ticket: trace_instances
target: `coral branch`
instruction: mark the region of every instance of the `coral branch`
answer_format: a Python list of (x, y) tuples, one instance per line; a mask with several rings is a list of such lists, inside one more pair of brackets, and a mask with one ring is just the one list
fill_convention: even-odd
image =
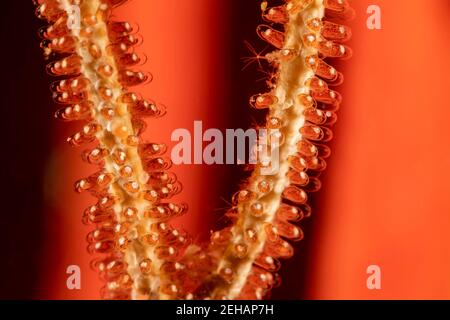
[[(321, 189), (320, 174), (326, 167), (325, 159), (330, 156), (330, 149), (324, 144), (332, 138), (331, 126), (335, 123), (341, 96), (328, 87), (342, 84), (343, 75), (325, 62), (326, 58), (350, 58), (351, 49), (341, 44), (352, 36), (349, 28), (331, 21), (349, 18), (353, 13), (346, 0), (290, 0), (281, 6), (269, 8), (267, 1), (262, 1), (263, 18), (271, 24), (257, 27), (258, 35), (278, 50), (265, 55), (257, 54), (256, 61), (267, 60), (275, 70), (270, 92), (253, 96), (249, 102), (254, 108), (268, 110), (266, 127), (270, 132), (267, 143), (271, 146), (273, 136), (279, 141), (279, 169), (269, 174), (267, 169), (276, 159), (257, 164), (245, 188), (234, 195), (232, 208), (227, 214), (231, 225), (212, 234), (210, 243), (201, 245), (190, 244), (190, 237), (169, 225), (171, 219), (186, 212), (187, 205), (168, 201), (182, 189), (174, 174), (168, 172), (171, 162), (163, 157), (166, 148), (163, 144), (143, 142), (140, 136), (145, 128), (143, 117), (161, 117), (166, 109), (129, 92), (128, 88), (151, 80), (151, 75), (129, 69), (141, 61), (133, 49), (139, 40), (130, 24), (110, 20), (111, 10), (125, 0), (36, 0), (38, 16), (50, 22), (49, 26), (41, 29), (42, 47), (47, 55), (58, 55), (61, 59), (48, 65), (48, 73), (65, 78), (51, 85), (55, 101), (65, 106), (56, 112), (56, 117), (66, 121), (77, 120), (88, 121), (82, 130), (67, 139), (73, 147), (95, 142), (95, 148), (83, 152), (83, 160), (100, 167), (98, 172), (75, 183), (77, 192), (88, 191), (98, 198), (98, 203), (85, 210), (83, 221), (96, 227), (88, 236), (88, 251), (102, 256), (92, 263), (106, 281), (101, 296), (111, 299), (263, 299), (281, 280), (276, 273), (280, 267), (279, 259), (293, 256), (293, 248), (286, 240), (297, 241), (303, 238), (303, 231), (293, 223), (311, 215), (307, 194)], [(79, 10), (79, 28), (71, 25), (74, 9)], [(275, 30), (276, 23), (285, 26), (283, 31)]]
[(268, 109), (266, 129), (277, 129), (281, 132), (280, 159), (279, 169), (274, 175), (265, 175), (262, 171), (264, 164), (257, 165), (245, 189), (235, 195), (232, 208), (228, 214), (234, 222), (231, 226), (214, 233), (208, 251), (216, 268), (197, 292), (200, 298), (227, 299), (261, 299), (281, 281), (275, 272), (280, 268), (279, 258), (290, 258), (293, 254), (293, 248), (285, 239), (295, 241), (303, 239), (303, 231), (293, 223), (311, 215), (311, 208), (307, 205), (308, 193), (317, 191), (322, 187), (318, 177), (325, 168), (325, 160), (330, 154), (330, 150), (324, 143), (332, 139), (330, 127), (336, 120), (335, 112), (341, 101), (340, 95), (327, 86), (342, 84), (343, 76), (325, 62), (323, 58), (348, 58), (351, 54), (350, 49), (340, 43), (350, 38), (350, 31), (347, 27), (329, 22), (330, 17), (343, 18), (351, 16), (352, 11), (346, 0), (290, 0), (284, 5), (267, 9), (267, 1), (262, 2), (263, 18), (274, 24), (284, 24), (284, 32), (275, 30), (272, 26), (262, 25), (257, 28), (258, 35), (279, 50), (265, 56), (276, 69), (275, 75), (277, 80), (271, 92), (252, 97), (250, 103), (255, 109)]
[[(83, 159), (99, 167), (99, 172), (77, 182), (75, 188), (78, 192), (89, 191), (100, 200), (86, 210), (83, 219), (84, 223), (94, 225), (95, 229), (88, 234), (89, 252), (103, 255), (92, 263), (106, 281), (106, 285), (102, 291), (104, 298), (152, 298), (167, 299), (176, 294), (176, 288), (164, 280), (161, 270), (181, 253), (189, 240), (186, 236), (166, 223), (169, 218), (183, 214), (186, 210), (186, 205), (167, 202), (182, 189), (174, 174), (166, 172), (171, 162), (162, 157), (166, 149), (163, 144), (142, 142), (140, 135), (146, 127), (142, 117), (158, 117), (166, 113), (164, 108), (141, 98), (136, 94), (129, 92), (128, 88), (151, 80), (151, 75), (127, 69), (141, 62), (139, 57), (132, 49), (139, 41), (129, 23), (109, 20), (111, 10), (125, 1), (75, 0), (38, 0), (37, 15), (52, 23), (47, 27), (42, 28), (40, 33), (44, 39), (42, 45), (47, 55), (59, 55), (61, 59), (48, 65), (49, 74), (66, 77), (52, 85), (55, 102), (66, 105), (56, 112), (56, 117), (65, 120), (87, 120), (88, 124), (79, 132), (67, 139), (73, 147), (97, 141), (97, 146), (83, 153)], [(79, 27), (70, 24), (75, 7), (79, 13)]]

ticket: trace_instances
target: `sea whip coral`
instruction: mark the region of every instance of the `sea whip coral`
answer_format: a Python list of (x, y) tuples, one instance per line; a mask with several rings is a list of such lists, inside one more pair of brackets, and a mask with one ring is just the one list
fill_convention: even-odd
[[(88, 251), (102, 255), (92, 262), (106, 282), (101, 297), (114, 299), (263, 299), (278, 282), (279, 259), (293, 256), (293, 248), (286, 240), (301, 240), (304, 232), (294, 223), (311, 214), (311, 209), (307, 204), (307, 194), (320, 189), (319, 175), (325, 168), (331, 150), (324, 144), (332, 138), (330, 127), (335, 123), (341, 95), (328, 87), (342, 84), (343, 75), (325, 62), (325, 58), (349, 58), (352, 50), (342, 44), (351, 37), (350, 29), (339, 22), (354, 15), (346, 0), (291, 0), (280, 6), (269, 8), (267, 0), (260, 3), (264, 19), (270, 24), (257, 27), (258, 35), (277, 49), (264, 57), (275, 71), (269, 92), (252, 97), (250, 103), (255, 109), (268, 109), (266, 128), (278, 130), (280, 169), (269, 176), (260, 172), (268, 163), (257, 164), (245, 188), (234, 195), (232, 208), (226, 214), (230, 221), (229, 226), (212, 234), (210, 244), (192, 244), (188, 235), (170, 226), (169, 220), (186, 212), (187, 205), (169, 202), (170, 198), (182, 189), (174, 174), (167, 172), (171, 162), (162, 156), (167, 148), (163, 144), (145, 142), (139, 137), (145, 128), (143, 117), (160, 117), (166, 112), (163, 107), (128, 91), (131, 87), (151, 80), (151, 75), (129, 69), (141, 63), (141, 59), (132, 49), (140, 41), (130, 23), (110, 20), (111, 10), (125, 0), (36, 0), (38, 16), (48, 21), (50, 25), (40, 30), (44, 52), (50, 56), (57, 55), (60, 59), (47, 65), (48, 73), (65, 78), (51, 85), (56, 102), (65, 106), (55, 113), (58, 119), (88, 121), (81, 131), (68, 138), (68, 142), (74, 146), (95, 142), (99, 143), (95, 148), (83, 152), (83, 159), (99, 167), (99, 172), (76, 183), (76, 191), (90, 191), (99, 201), (84, 212), (83, 221), (96, 227), (88, 236)], [(74, 8), (79, 9), (80, 27), (70, 27)]]

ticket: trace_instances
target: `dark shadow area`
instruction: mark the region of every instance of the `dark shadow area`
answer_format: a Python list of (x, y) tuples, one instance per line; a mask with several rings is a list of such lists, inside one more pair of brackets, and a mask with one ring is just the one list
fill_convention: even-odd
[[(264, 124), (265, 112), (252, 109), (249, 104), (250, 97), (256, 93), (267, 90), (264, 74), (258, 70), (258, 63), (253, 63), (243, 70), (246, 64), (243, 58), (252, 56), (252, 54), (247, 48), (245, 44), (246, 40), (258, 50), (258, 46), (265, 47), (264, 43), (258, 39), (255, 31), (258, 22), (261, 18), (259, 8), (259, 4), (255, 1), (246, 1), (232, 0), (230, 3), (228, 22), (227, 23), (233, 27), (228, 31), (228, 59), (224, 62), (228, 67), (228, 76), (230, 82), (228, 86), (227, 99), (227, 110), (223, 113), (227, 116), (226, 123), (226, 128), (231, 129), (242, 129), (246, 130), (258, 124)], [(216, 216), (219, 220), (219, 224), (223, 220), (219, 218), (226, 212), (226, 208), (231, 208), (230, 202), (233, 194), (238, 191), (244, 179), (248, 177), (251, 173), (245, 165), (221, 165), (220, 170), (224, 171), (223, 178), (221, 182), (220, 207), (217, 211)]]
[(33, 1), (3, 1), (1, 13), (1, 32), (2, 46), (1, 53), (2, 71), (0, 75), (1, 86), (0, 105), (1, 109), (0, 126), (2, 140), (1, 165), (1, 203), (2, 207), (0, 216), (2, 252), (0, 268), (0, 299), (30, 299), (36, 296), (40, 265), (45, 264), (40, 258), (44, 238), (43, 205), (44, 184), (43, 179), (45, 163), (47, 159), (50, 141), (50, 131), (52, 119), (50, 109), (45, 109), (52, 104), (48, 88), (49, 82), (43, 70), (42, 53), (39, 47), (38, 28), (43, 24), (35, 17)]

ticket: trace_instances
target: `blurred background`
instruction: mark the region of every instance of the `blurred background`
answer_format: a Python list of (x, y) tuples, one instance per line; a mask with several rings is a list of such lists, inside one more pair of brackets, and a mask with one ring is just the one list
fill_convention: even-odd
[[(302, 223), (306, 235), (304, 241), (295, 244), (296, 256), (284, 262), (281, 271), (284, 284), (272, 292), (273, 299), (450, 299), (450, 126), (450, 97), (447, 93), (450, 82), (450, 5), (448, 0), (370, 0), (352, 0), (358, 18), (348, 23), (355, 34), (350, 44), (354, 52), (353, 59), (335, 64), (346, 76), (345, 84), (338, 89), (344, 96), (332, 146), (333, 153), (323, 179), (323, 189), (312, 197), (313, 216)], [(88, 195), (73, 192), (73, 182), (96, 170), (80, 161), (81, 149), (72, 148), (65, 143), (66, 138), (82, 125), (61, 123), (53, 119), (55, 107), (48, 87), (52, 79), (44, 72), (46, 62), (39, 47), (37, 29), (45, 23), (35, 17), (32, 1), (8, 1), (3, 2), (0, 21), (3, 44), (1, 51), (1, 134), (3, 146), (1, 155), (2, 207), (0, 218), (2, 249), (0, 263), (0, 299), (98, 299), (101, 284), (96, 273), (90, 269), (85, 237), (89, 229), (81, 223), (82, 211), (95, 200)], [(243, 43), (248, 40), (259, 52), (267, 46), (254, 34), (257, 24), (262, 23), (259, 0), (191, 0), (132, 0), (115, 12), (116, 18), (137, 23), (145, 41), (137, 50), (149, 57), (144, 68), (154, 75), (153, 83), (136, 89), (143, 95), (169, 106), (166, 118), (148, 121), (146, 138), (155, 142), (169, 142), (172, 131), (178, 128), (192, 129), (194, 120), (203, 120), (203, 128), (246, 128), (261, 121), (265, 115), (248, 107), (248, 97), (266, 90), (264, 77), (255, 64), (243, 70), (242, 58), (252, 55)], [(228, 207), (232, 195), (246, 174), (240, 166), (183, 166), (173, 168), (185, 188), (177, 200), (189, 202), (189, 216), (181, 218), (176, 222), (200, 240), (206, 239)], [(382, 30), (368, 30), (366, 8), (374, 3), (382, 9)], [(66, 267), (78, 264), (81, 268), (82, 290), (67, 290)], [(381, 290), (368, 290), (366, 267), (377, 264), (381, 269)]]

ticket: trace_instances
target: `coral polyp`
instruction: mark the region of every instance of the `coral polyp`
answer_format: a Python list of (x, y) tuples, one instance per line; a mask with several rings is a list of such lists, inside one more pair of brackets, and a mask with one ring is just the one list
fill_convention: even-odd
[(55, 101), (63, 106), (55, 113), (57, 118), (66, 121), (84, 121), (82, 129), (67, 139), (72, 146), (96, 143), (95, 147), (81, 153), (84, 160), (98, 167), (98, 172), (75, 183), (77, 192), (90, 192), (99, 201), (84, 211), (83, 222), (94, 227), (88, 236), (88, 250), (96, 256), (92, 264), (106, 282), (101, 297), (108, 299), (262, 299), (281, 281), (276, 272), (280, 269), (279, 259), (292, 257), (294, 249), (289, 242), (303, 239), (303, 232), (296, 223), (311, 214), (307, 195), (321, 188), (319, 177), (326, 166), (325, 159), (331, 155), (326, 143), (332, 139), (331, 127), (335, 122), (342, 96), (330, 88), (342, 83), (344, 76), (324, 60), (328, 58), (350, 58), (351, 49), (342, 44), (351, 37), (350, 29), (338, 22), (354, 14), (346, 0), (292, 0), (271, 8), (266, 0), (261, 3), (263, 19), (268, 23), (257, 27), (257, 34), (276, 49), (264, 56), (273, 71), (273, 80), (268, 92), (251, 97), (250, 103), (254, 108), (267, 110), (266, 129), (276, 130), (279, 143), (279, 169), (269, 174), (265, 171), (267, 163), (258, 163), (243, 189), (233, 196), (233, 206), (226, 214), (231, 222), (227, 227), (213, 233), (209, 243), (195, 244), (187, 234), (170, 225), (170, 220), (187, 212), (187, 204), (171, 202), (171, 198), (181, 191), (181, 185), (169, 170), (171, 163), (164, 155), (167, 148), (163, 143), (144, 141), (141, 136), (146, 126), (145, 117), (159, 118), (165, 114), (165, 108), (130, 91), (133, 86), (152, 81), (151, 74), (133, 70), (143, 60), (133, 49), (141, 41), (131, 23), (113, 20), (110, 12), (124, 0), (36, 0), (38, 16), (48, 21), (50, 25), (41, 29), (42, 46), (46, 55), (59, 58), (47, 66), (48, 73), (62, 78), (51, 85)]

